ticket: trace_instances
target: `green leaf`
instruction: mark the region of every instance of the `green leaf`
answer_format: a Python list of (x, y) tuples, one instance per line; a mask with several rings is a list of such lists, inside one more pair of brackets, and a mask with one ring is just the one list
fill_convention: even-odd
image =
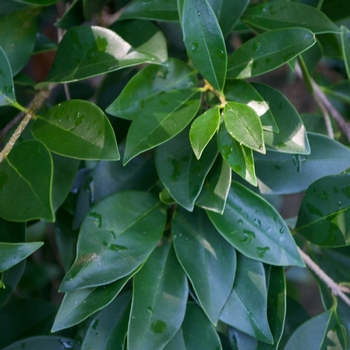
[(278, 133), (279, 131), (278, 127), (267, 103), (252, 85), (247, 82), (243, 80), (237, 79), (232, 80), (228, 80), (225, 85), (224, 94), (227, 101), (232, 101), (241, 103), (245, 104), (253, 109), (260, 118), (262, 125), (262, 129), (272, 131)]
[(134, 279), (133, 297), (128, 332), (128, 348), (133, 349), (163, 349), (164, 347), (179, 329), (185, 316), (188, 288), (187, 279), (185, 274), (176, 258), (172, 244), (168, 243), (164, 244), (156, 248), (140, 271), (136, 275)]
[(271, 2), (253, 6), (246, 10), (242, 18), (243, 21), (256, 27), (266, 30), (281, 28), (300, 27), (307, 28), (316, 34), (325, 33), (339, 33), (340, 31), (338, 27), (325, 15), (320, 11), (313, 7), (296, 2), (278, 1), (280, 2)]
[(6, 220), (15, 221), (25, 221), (42, 218), (49, 221), (53, 221), (54, 217), (51, 200), (52, 180), (53, 175), (52, 166), (52, 159), (48, 150), (41, 142), (34, 140), (29, 140), (21, 143), (14, 147), (10, 153), (0, 165), (0, 216)]
[(255, 110), (248, 106), (244, 104), (236, 102), (227, 102), (224, 109), (224, 120), (226, 128), (229, 134), (239, 142), (244, 145), (258, 152), (265, 154), (266, 152), (264, 142), (262, 126), (261, 121)]
[(186, 313), (184, 321), (180, 329), (164, 348), (164, 350), (213, 350), (211, 349), (222, 350), (222, 348), (219, 337), (215, 329), (201, 309), (193, 302), (189, 302), (187, 305)]
[(310, 154), (310, 148), (305, 128), (299, 115), (295, 108), (284, 95), (277, 90), (263, 84), (253, 83), (253, 86), (268, 104), (279, 129), (279, 133), (275, 133), (270, 131), (264, 131), (264, 140), (268, 150), (275, 150), (279, 152), (305, 154)]
[(198, 206), (202, 208), (222, 214), (224, 210), (231, 183), (232, 171), (227, 162), (218, 156), (206, 179), (201, 192), (195, 203)]
[(197, 87), (197, 73), (184, 62), (174, 58), (169, 58), (167, 66), (148, 65), (131, 78), (121, 93), (114, 102), (107, 107), (106, 112), (112, 115), (126, 119), (131, 120), (135, 119), (138, 114), (141, 114), (148, 105), (152, 105), (157, 98), (160, 100), (168, 93), (172, 96), (174, 90), (181, 90), (193, 88)]
[(36, 18), (40, 10), (31, 8), (13, 12), (0, 18), (0, 33), (3, 33), (0, 37), (0, 45), (5, 53), (10, 64), (12, 73), (14, 76), (22, 69), (29, 59), (34, 48), (37, 26)]
[(10, 268), (26, 258), (43, 245), (43, 242), (19, 243), (6, 243), (0, 242), (0, 253), (1, 257), (0, 264), (0, 273)]
[(342, 19), (344, 19), (350, 16), (350, 3), (346, 0), (323, 0), (321, 9), (323, 13), (325, 13), (333, 22), (338, 21)]
[(75, 340), (68, 338), (60, 336), (36, 336), (34, 337), (26, 338), (22, 339), (3, 349), (4, 350), (24, 350), (22, 349), (31, 350), (36, 350), (39, 348), (54, 350), (64, 350), (68, 349), (75, 350), (81, 350), (80, 346)]
[(119, 19), (122, 20), (124, 19), (137, 18), (154, 20), (163, 21), (178, 21), (178, 17), (177, 4), (176, 0), (155, 0), (149, 1), (139, 0), (135, 0), (129, 4), (122, 13)]
[(254, 186), (258, 185), (257, 184), (257, 178), (256, 180), (254, 161), (252, 149), (240, 144), (240, 143), (230, 136), (224, 125), (222, 124), (219, 130), (218, 137), (218, 147), (221, 154), (224, 159), (233, 170), (244, 179)]
[(236, 276), (232, 291), (226, 304), (220, 316), (220, 320), (241, 331), (269, 344), (273, 344), (273, 337), (270, 330), (267, 318), (267, 294), (265, 276), (265, 271), (262, 263), (250, 259), (239, 253), (237, 261), (237, 269)]
[[(134, 191), (127, 191), (108, 196), (96, 204), (87, 215), (81, 227), (77, 248), (77, 256), (73, 265), (63, 279), (60, 290), (64, 292), (90, 287), (104, 285), (124, 277), (136, 270), (145, 260), (154, 249), (163, 231), (166, 216), (162, 209), (158, 200), (152, 195), (147, 193)], [(138, 207), (134, 207), (134, 203), (138, 203)]]
[(174, 245), (177, 257), (191, 282), (197, 297), (204, 311), (212, 323), (216, 326), (221, 312), (230, 294), (235, 276), (236, 268), (236, 253), (233, 247), (221, 237), (211, 223), (203, 210), (197, 209), (191, 214), (181, 208), (177, 214), (176, 214), (172, 224), (173, 231), (172, 232)]
[(310, 184), (324, 176), (337, 174), (345, 170), (350, 167), (350, 150), (346, 147), (334, 140), (322, 135), (309, 133), (308, 136), (312, 151), (310, 155), (294, 155), (272, 152), (268, 152), (265, 156), (255, 155), (255, 162), (259, 188), (261, 193), (285, 194), (296, 193), (306, 190)]
[(117, 297), (115, 301), (114, 301), (103, 310), (91, 319), (91, 321), (85, 335), (83, 342), (81, 346), (81, 350), (100, 349), (123, 350), (127, 331), (130, 311), (131, 293), (124, 293)]
[(55, 26), (59, 27), (57, 28), (67, 29), (72, 28), (70, 27), (81, 25), (85, 20), (84, 14), (83, 11), (83, 4), (82, 0), (74, 0), (69, 7), (58, 21), (55, 22)]
[(193, 210), (194, 204), (202, 189), (205, 178), (212, 166), (217, 155), (217, 148), (215, 142), (210, 142), (203, 153), (201, 159), (197, 160), (192, 150), (188, 137), (188, 131), (187, 129), (168, 142), (158, 147), (155, 158), (157, 171), (160, 179), (171, 195), (178, 203), (189, 211)]
[(56, 56), (46, 81), (37, 85), (38, 89), (51, 83), (62, 83), (75, 81), (117, 70), (122, 68), (136, 65), (147, 62), (151, 63), (155, 62), (155, 57), (137, 50), (114, 32), (105, 28), (94, 26), (82, 26), (71, 28), (68, 30), (59, 44)]
[(350, 30), (344, 26), (341, 26), (341, 41), (344, 59), (345, 66), (348, 78), (349, 80), (350, 78)]
[(283, 266), (293, 265), (298, 266), (305, 266), (298, 252), (297, 247), (287, 225), (276, 210), (265, 200), (245, 187), (236, 182), (232, 182), (231, 188), (223, 215), (207, 211), (209, 217), (217, 229), (223, 236), (227, 240), (238, 250), (243, 254), (253, 259), (274, 265)]
[(285, 350), (292, 350), (300, 348), (311, 349), (318, 349), (329, 348), (329, 346), (340, 349), (346, 349), (346, 341), (344, 337), (344, 327), (340, 324), (335, 312), (335, 310), (331, 309), (317, 316), (312, 318), (306, 322), (294, 332), (285, 347)]
[(0, 45), (0, 106), (11, 105), (16, 101), (14, 86), (11, 69), (9, 62), (4, 51)]
[(350, 211), (350, 174), (329, 176), (320, 179), (311, 184), (307, 190), (303, 199), (299, 212), (296, 230), (308, 240), (318, 245), (337, 247), (346, 245), (350, 245), (350, 233), (348, 228), (350, 224), (349, 209)]
[(48, 6), (54, 4), (58, 2), (58, 0), (14, 0), (22, 3), (27, 4), (35, 6)]
[(278, 29), (263, 33), (256, 36), (243, 44), (230, 56), (228, 61), (227, 78), (237, 78), (241, 79), (253, 77), (273, 70), (289, 61), (316, 43), (315, 36), (312, 32), (307, 29), (301, 28), (287, 28), (283, 29)]
[[(228, 339), (232, 349), (235, 350), (244, 349), (257, 350), (258, 348), (259, 341), (255, 338), (232, 327), (228, 326), (227, 335), (228, 333)], [(271, 346), (264, 343), (262, 343), (268, 346)]]
[(42, 142), (53, 152), (68, 157), (80, 159), (95, 159), (118, 160), (120, 157), (115, 138), (114, 132), (108, 119), (101, 109), (91, 102), (80, 100), (70, 100), (59, 104), (51, 108), (43, 114), (38, 116), (31, 129), (32, 133), (36, 139)]
[(208, 144), (212, 138), (219, 127), (220, 121), (220, 112), (218, 107), (213, 107), (215, 108), (211, 108), (204, 113), (197, 117), (192, 124), (190, 130), (190, 135), (189, 135), (192, 148), (195, 154), (197, 159), (201, 159), (200, 158), (204, 149)]
[(207, 81), (218, 91), (222, 91), (225, 82), (227, 62), (227, 53), (224, 38), (214, 12), (207, 0), (185, 0), (184, 3), (182, 17), (182, 24), (184, 41), (188, 54), (194, 65)]

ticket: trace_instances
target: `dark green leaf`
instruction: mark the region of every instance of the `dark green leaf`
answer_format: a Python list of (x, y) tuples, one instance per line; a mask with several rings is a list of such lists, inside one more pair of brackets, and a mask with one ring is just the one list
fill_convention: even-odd
[(211, 108), (201, 115), (196, 118), (192, 124), (190, 130), (190, 140), (192, 148), (195, 154), (197, 159), (200, 159), (202, 152), (214, 135), (218, 128), (220, 123), (220, 112), (218, 107), (213, 107), (215, 108)]
[(186, 0), (183, 7), (182, 22), (184, 41), (188, 54), (194, 65), (207, 81), (218, 91), (222, 91), (225, 82), (227, 62), (227, 54), (224, 39), (218, 22), (214, 12), (207, 0)]
[(176, 0), (154, 0), (150, 1), (140, 0), (135, 0), (127, 6), (120, 16), (120, 20), (124, 19), (137, 18), (154, 20), (165, 21), (178, 21), (178, 17), (177, 4)]
[(226, 128), (229, 134), (234, 138), (240, 143), (258, 152), (265, 154), (266, 152), (264, 142), (262, 126), (261, 121), (255, 110), (248, 106), (244, 104), (236, 102), (227, 102), (224, 109), (224, 120)]
[(274, 119), (269, 107), (267, 103), (251, 84), (243, 80), (237, 79), (232, 80), (228, 80), (225, 85), (224, 94), (227, 101), (233, 101), (245, 104), (255, 110), (258, 116), (260, 117), (263, 129), (271, 131), (278, 133), (279, 131), (278, 127)]
[(325, 177), (318, 180), (311, 184), (307, 190), (302, 202), (297, 221), (296, 230), (308, 240), (318, 245), (336, 247), (350, 244), (350, 230), (349, 232), (350, 218), (349, 214), (350, 206), (350, 174), (338, 175)]
[(43, 242), (18, 243), (6, 243), (0, 242), (0, 254), (1, 258), (0, 263), (0, 273), (10, 268), (26, 258), (43, 245)]
[(255, 160), (259, 189), (261, 193), (287, 194), (305, 191), (311, 183), (322, 177), (339, 173), (350, 167), (350, 150), (346, 147), (337, 142), (322, 135), (309, 133), (308, 135), (312, 151), (310, 155), (291, 155), (273, 152), (268, 152), (265, 156), (255, 155)]
[(325, 33), (339, 33), (340, 29), (320, 11), (313, 7), (292, 1), (291, 2), (285, 1), (280, 1), (276, 2), (271, 2), (253, 6), (245, 12), (242, 18), (245, 22), (261, 29), (268, 30), (279, 28), (300, 27), (307, 28), (316, 34)]
[(222, 350), (222, 348), (218, 334), (202, 310), (193, 302), (188, 303), (184, 321), (180, 329), (164, 348), (164, 350), (199, 350), (197, 349), (206, 350)]
[(5, 53), (1, 47), (0, 45), (0, 106), (11, 105), (16, 100), (14, 88), (14, 84), (13, 82), (11, 69), (10, 65)]
[(202, 208), (222, 214), (224, 210), (226, 203), (228, 193), (230, 188), (231, 182), (232, 173), (231, 169), (225, 160), (224, 161), (221, 157), (217, 157), (216, 161), (208, 174), (201, 192), (195, 203), (198, 206)]
[(163, 348), (180, 328), (185, 315), (188, 292), (188, 288), (186, 276), (176, 258), (174, 250), (171, 243), (166, 243), (156, 248), (142, 268), (136, 275), (134, 279), (133, 299), (128, 332), (128, 349), (154, 350)]
[(350, 30), (344, 26), (341, 26), (341, 40), (343, 52), (345, 66), (348, 78), (349, 80), (350, 78)]
[(343, 56), (342, 49), (340, 41), (340, 36), (336, 34), (332, 33), (329, 33), (325, 34), (317, 35), (317, 38), (321, 46), (323, 52), (323, 56), (335, 59), (339, 59), (343, 60)]
[(54, 4), (58, 2), (58, 0), (14, 0), (23, 3), (32, 5), (37, 6), (48, 6)]
[[(61, 285), (60, 290), (65, 292), (83, 288), (104, 285), (124, 277), (136, 270), (145, 260), (154, 249), (163, 231), (165, 223), (165, 215), (158, 200), (152, 195), (144, 192), (129, 191), (110, 195), (96, 204), (87, 215), (81, 227), (78, 242), (76, 259), (72, 267), (65, 276)], [(139, 203), (136, 208), (133, 203)]]
[(59, 20), (55, 22), (55, 26), (56, 26), (63, 29), (68, 29), (71, 27), (76, 26), (82, 24), (85, 20), (83, 10), (83, 5), (82, 0), (74, 0), (71, 4), (70, 6)]
[(1, 350), (36, 350), (40, 348), (44, 349), (57, 350), (65, 350), (69, 349), (74, 350), (81, 350), (80, 346), (77, 342), (72, 339), (60, 336), (38, 336), (22, 339), (7, 347)]
[(101, 109), (94, 104), (88, 101), (78, 100), (70, 100), (59, 104), (51, 108), (45, 113), (38, 116), (31, 129), (35, 138), (43, 142), (51, 151), (64, 156), (81, 159), (95, 159), (118, 160), (120, 157), (115, 138), (114, 132), (108, 119)]
[(54, 50), (58, 49), (57, 48), (57, 44), (42, 33), (37, 33), (36, 38), (35, 46), (34, 49), (33, 54), (36, 54)]
[(279, 152), (305, 154), (310, 154), (310, 148), (305, 128), (299, 115), (295, 108), (284, 95), (277, 90), (265, 85), (257, 83), (253, 83), (253, 86), (268, 104), (279, 129), (279, 133), (275, 133), (270, 131), (264, 131), (264, 139), (268, 149), (275, 150)]
[(223, 215), (211, 212), (207, 212), (212, 222), (225, 239), (229, 241), (235, 248), (245, 255), (253, 259), (275, 265), (282, 266), (292, 265), (301, 266), (305, 266), (298, 252), (297, 247), (287, 225), (276, 210), (267, 202), (262, 198), (245, 187), (236, 182), (232, 182), (231, 188)]
[(237, 269), (236, 276), (233, 288), (229, 298), (220, 316), (220, 320), (241, 331), (269, 344), (273, 344), (273, 337), (270, 330), (267, 318), (267, 294), (265, 276), (265, 271), (262, 263), (250, 259), (239, 253), (237, 263)]
[(174, 58), (169, 58), (167, 66), (160, 66), (150, 65), (144, 68), (131, 78), (117, 99), (106, 109), (106, 112), (112, 115), (126, 119), (133, 120), (139, 114), (143, 113), (146, 106), (154, 104), (155, 99), (162, 99), (167, 92), (173, 97), (173, 90), (180, 90), (194, 88), (197, 86), (197, 73), (184, 62)]
[(323, 0), (321, 9), (323, 13), (324, 13), (333, 21), (337, 21), (343, 19), (344, 19), (350, 16), (350, 3), (346, 0)]
[(5, 288), (0, 288), (0, 307), (3, 307), (17, 288), (18, 284), (22, 278), (26, 263), (24, 260), (13, 267), (3, 272), (2, 275), (1, 281)]
[(301, 28), (286, 28), (284, 29), (278, 29), (260, 34), (246, 42), (241, 46), (230, 56), (228, 61), (227, 78), (247, 78), (259, 75), (270, 71), (280, 66), (289, 61), (316, 43), (315, 35), (307, 29)]
[(230, 294), (235, 276), (236, 268), (236, 253), (233, 247), (221, 237), (212, 225), (203, 210), (197, 209), (192, 213), (186, 211), (181, 209), (174, 218), (172, 226), (173, 239), (177, 257), (191, 282), (197, 297), (204, 311), (215, 326), (219, 320), (219, 316)]
[(13, 149), (0, 165), (0, 216), (6, 220), (17, 221), (26, 221), (34, 219), (42, 218), (49, 221), (54, 221), (54, 216), (52, 210), (51, 196), (53, 172), (52, 169), (52, 159), (48, 150), (41, 142), (34, 140), (29, 140), (21, 143), (14, 147)]
[(157, 171), (160, 179), (171, 195), (178, 203), (188, 210), (192, 211), (196, 200), (203, 186), (205, 178), (212, 166), (217, 155), (217, 148), (215, 142), (211, 141), (204, 151), (201, 158), (197, 160), (192, 150), (188, 137), (188, 131), (187, 129), (168, 142), (158, 147), (155, 158)]
[(257, 181), (255, 173), (254, 161), (252, 149), (240, 144), (240, 143), (230, 136), (224, 125), (222, 124), (219, 130), (218, 137), (218, 147), (221, 154), (224, 159), (235, 172), (251, 184), (255, 186), (257, 185)]

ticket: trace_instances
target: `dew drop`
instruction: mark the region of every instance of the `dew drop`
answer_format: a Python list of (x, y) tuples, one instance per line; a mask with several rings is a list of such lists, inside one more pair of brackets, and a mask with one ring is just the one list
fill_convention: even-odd
[(283, 228), (285, 227), (281, 227), (279, 231), (282, 235), (283, 234), (285, 229)]
[(260, 258), (263, 258), (264, 254), (271, 249), (268, 247), (258, 247), (256, 248), (257, 254)]
[(256, 42), (255, 44), (254, 42), (253, 49), (255, 51), (256, 51), (260, 49), (261, 45), (261, 43), (260, 42)]
[(167, 328), (167, 324), (163, 321), (159, 320), (157, 320), (153, 322), (151, 326), (151, 329), (154, 333), (161, 334), (165, 332)]
[(198, 10), (197, 12), (197, 16), (200, 16), (200, 12)]
[(238, 223), (241, 227), (243, 224), (243, 220), (239, 219), (241, 220), (238, 220)]
[(102, 224), (102, 216), (99, 214), (95, 212), (91, 212), (89, 215), (89, 216), (94, 224), (95, 224), (96, 227), (101, 228)]
[(196, 42), (193, 42), (191, 45), (191, 50), (192, 52), (196, 52), (199, 46), (200, 45)]

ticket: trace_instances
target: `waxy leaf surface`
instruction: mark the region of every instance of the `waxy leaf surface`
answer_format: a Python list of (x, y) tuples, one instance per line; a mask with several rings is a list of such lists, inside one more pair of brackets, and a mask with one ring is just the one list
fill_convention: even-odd
[(5, 53), (1, 47), (0, 45), (0, 106), (11, 105), (12, 105), (12, 102), (16, 100), (14, 89), (14, 85), (12, 75), (11, 68), (8, 60)]

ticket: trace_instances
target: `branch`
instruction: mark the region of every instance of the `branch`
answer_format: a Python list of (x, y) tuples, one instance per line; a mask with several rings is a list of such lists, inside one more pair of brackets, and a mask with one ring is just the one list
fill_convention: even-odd
[(338, 296), (350, 307), (350, 299), (343, 292), (348, 290), (342, 286), (338, 284), (329, 277), (304, 251), (302, 251), (299, 247), (298, 250), (304, 261), (307, 266), (329, 287), (333, 295)]

